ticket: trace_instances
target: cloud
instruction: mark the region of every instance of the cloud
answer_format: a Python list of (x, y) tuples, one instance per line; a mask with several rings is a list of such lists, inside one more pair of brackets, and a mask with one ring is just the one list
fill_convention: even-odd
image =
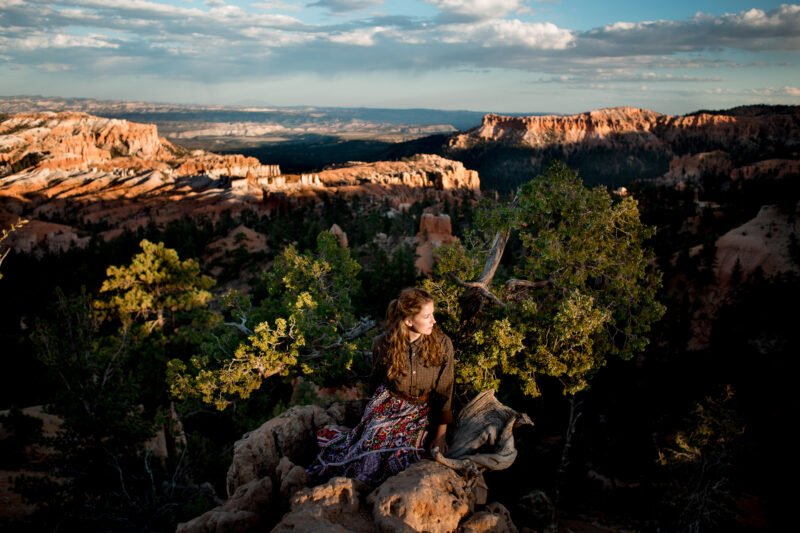
[(267, 2), (261, 2), (251, 4), (255, 8), (266, 10), (298, 11), (302, 9), (302, 6), (288, 2), (280, 1), (269, 1)]
[(574, 38), (572, 32), (562, 29), (551, 23), (528, 23), (517, 20), (491, 20), (469, 24), (454, 24), (443, 27), (439, 30), (443, 33), (442, 41), (454, 44), (476, 44), (483, 47), (519, 47), (542, 50), (564, 50), (573, 44)]
[(442, 19), (450, 21), (471, 21), (478, 20), (499, 19), (504, 17), (511, 12), (518, 11), (527, 10), (522, 4), (521, 0), (426, 0), (426, 2), (435, 6), (441, 14)]
[(333, 13), (345, 13), (359, 10), (383, 4), (383, 0), (317, 0), (319, 1), (307, 4), (307, 7), (319, 7), (327, 9)]
[(681, 53), (723, 48), (749, 50), (794, 50), (800, 47), (800, 5), (783, 5), (769, 12), (758, 9), (752, 9), (736, 14), (727, 14), (716, 17), (700, 13), (688, 21), (665, 20), (636, 22), (618, 22), (588, 31), (579, 36), (585, 52), (600, 55), (625, 55)]
[(13, 40), (0, 40), (0, 49), (10, 50), (33, 51), (48, 49), (87, 48), (110, 48), (115, 49), (119, 47), (119, 44), (109, 41), (106, 37), (99, 35), (75, 36), (61, 33), (55, 34), (49, 34), (38, 32)]
[(375, 36), (385, 32), (385, 28), (379, 27), (375, 27), (369, 28), (360, 29), (348, 32), (344, 32), (330, 35), (328, 38), (331, 42), (341, 44), (357, 46), (374, 46), (376, 43)]
[[(292, 6), (311, 5), (337, 13), (381, 5), (381, 0), (299, 0), (291, 4), (285, 0), (265, 1), (250, 5), (209, 0), (172, 4), (141, 0), (0, 0), (0, 53), (10, 63), (40, 69), (44, 65), (66, 65), (74, 74), (127, 74), (196, 80), (272, 79), (293, 74), (338, 75), (355, 73), (511, 70), (534, 73), (537, 79), (570, 86), (624, 83), (629, 87), (644, 85), (651, 87), (708, 82), (718, 86), (722, 76), (710, 76), (705, 70), (756, 69), (778, 64), (774, 58), (761, 62), (737, 62), (719, 51), (741, 49), (756, 53), (800, 49), (800, 5), (784, 5), (770, 11), (755, 9), (714, 17), (702, 14), (686, 20), (620, 21), (587, 31), (576, 31), (545, 21), (520, 20), (511, 15), (526, 9), (523, 0), (426, 0), (438, 10), (433, 16), (350, 16), (325, 23), (303, 11), (286, 14)], [(784, 97), (796, 95), (784, 89)]]
[(796, 97), (800, 97), (800, 88), (798, 87), (793, 87), (787, 86), (783, 88), (783, 90), (787, 95)]

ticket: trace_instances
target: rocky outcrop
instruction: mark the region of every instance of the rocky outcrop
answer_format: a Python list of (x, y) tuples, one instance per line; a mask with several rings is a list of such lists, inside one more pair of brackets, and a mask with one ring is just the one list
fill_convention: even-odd
[(738, 270), (738, 276), (745, 280), (749, 278), (758, 270), (768, 279), (783, 273), (791, 273), (800, 274), (800, 265), (792, 255), (792, 238), (796, 244), (800, 230), (800, 203), (792, 212), (773, 205), (763, 206), (755, 218), (721, 236), (716, 243), (716, 275), (719, 287), (724, 291), (729, 287), (732, 275)]
[[(597, 110), (569, 116), (550, 115), (521, 117), (486, 115), (480, 127), (451, 137), (445, 152), (448, 157), (470, 162), (471, 167), (480, 171), (485, 188), (508, 190), (540, 173), (551, 161), (562, 160), (580, 172), (584, 180), (618, 186), (637, 179), (663, 179), (680, 182), (705, 176), (727, 176), (738, 167), (756, 165), (765, 159), (797, 161), (800, 142), (800, 106), (777, 106), (757, 109), (739, 108), (723, 112), (700, 112), (682, 116), (665, 115), (639, 108), (623, 107)], [(780, 165), (773, 164), (773, 173), (786, 173)]]
[(415, 261), (415, 265), (418, 270), (428, 276), (432, 271), (435, 260), (434, 255), (436, 249), (440, 246), (446, 244), (451, 244), (458, 241), (456, 237), (452, 235), (452, 229), (450, 217), (445, 214), (441, 214), (423, 213), (420, 222), (420, 229), (415, 238), (417, 259)]
[(431, 154), (420, 154), (402, 161), (353, 164), (342, 168), (326, 170), (318, 174), (320, 182), (330, 187), (336, 187), (368, 184), (383, 185), (401, 185), (409, 187), (421, 187), (442, 190), (464, 189), (479, 190), (480, 184), (477, 172), (466, 169), (462, 163)]
[(568, 116), (555, 115), (514, 117), (491, 114), (486, 115), (478, 128), (452, 137), (449, 142), (449, 147), (454, 150), (465, 150), (488, 142), (531, 148), (547, 148), (555, 145), (564, 146), (593, 146), (615, 142), (620, 148), (643, 147), (658, 145), (660, 141), (653, 131), (663, 119), (664, 115), (638, 108), (626, 107), (604, 109)]
[(341, 412), (334, 410), (327, 411), (318, 406), (296, 406), (281, 415), (270, 420), (235, 443), (232, 463), (228, 471), (226, 483), (228, 494), (232, 495), (241, 485), (266, 477), (273, 477), (277, 467), (284, 456), (294, 463), (309, 463), (313, 456), (316, 440), (316, 430), (326, 425), (340, 423)]
[(693, 141), (700, 145), (717, 144), (728, 148), (784, 138), (798, 139), (800, 131), (800, 107), (795, 107), (791, 113), (752, 115), (740, 114), (732, 115), (702, 112), (684, 116), (672, 116), (632, 107), (617, 107), (564, 116), (557, 115), (513, 117), (489, 114), (484, 117), (481, 126), (467, 132), (453, 136), (448, 143), (451, 150), (463, 150), (488, 143), (494, 143), (527, 148), (542, 148), (562, 147), (566, 153), (576, 150), (601, 146), (619, 149), (642, 149), (667, 148), (672, 145)]
[(335, 533), (341, 532), (370, 533), (376, 530), (370, 515), (361, 504), (361, 494), (368, 491), (368, 487), (356, 480), (337, 477), (321, 485), (297, 492), (292, 499), (290, 510), (272, 530), (273, 533), (286, 532), (315, 531)]
[(734, 168), (729, 154), (720, 150), (674, 157), (670, 163), (668, 172), (663, 177), (664, 180), (670, 180), (674, 183), (685, 181), (698, 180), (706, 176), (729, 176)]
[[(776, 278), (782, 274), (800, 274), (800, 264), (797, 259), (800, 230), (800, 202), (792, 209), (772, 205), (762, 206), (756, 217), (720, 236), (715, 242), (714, 282), (692, 295), (694, 301), (688, 348), (694, 350), (706, 348), (709, 344), (713, 327), (720, 309), (728, 303), (731, 290), (742, 284), (747, 284), (757, 271), (767, 280)], [(702, 244), (693, 249), (694, 254), (702, 253)]]
[(518, 530), (512, 520), (509, 511), (500, 503), (495, 502), (486, 506), (484, 510), (476, 513), (469, 517), (462, 525), (460, 529), (461, 533), (517, 533)]
[(510, 467), (516, 457), (512, 432), (514, 428), (531, 423), (528, 417), (505, 406), (496, 399), (491, 391), (486, 391), (465, 406), (458, 418), (452, 444), (453, 458), (444, 458), (434, 451), (435, 460), (422, 460), (374, 489), (358, 481), (339, 477), (317, 486), (307, 488), (305, 471), (300, 465), (310, 462), (315, 428), (322, 424), (338, 424), (349, 410), (347, 405), (334, 404), (326, 410), (316, 406), (295, 407), (244, 436), (235, 446), (233, 463), (228, 473), (228, 491), (232, 497), (224, 504), (180, 526), (180, 532), (231, 531), (264, 531), (277, 522), (272, 531), (389, 532), (427, 531), (431, 532), (478, 531), (517, 532), (507, 509), (498, 503), (486, 504), (486, 486), (480, 473), (487, 469), (504, 469)]
[(470, 499), (470, 494), (466, 489), (466, 481), (451, 469), (435, 462), (424, 460), (414, 464), (404, 471), (388, 479), (370, 494), (367, 501), (372, 506), (374, 522), (381, 531), (428, 531), (432, 533), (448, 533), (456, 530), (460, 522), (471, 510), (473, 503)]
[(257, 159), (238, 155), (217, 155), (198, 150), (190, 152), (175, 145), (160, 137), (155, 125), (134, 123), (125, 120), (104, 118), (77, 112), (18, 114), (0, 122), (0, 177), (30, 168), (85, 172), (94, 169), (110, 172), (116, 170), (133, 171), (158, 170), (174, 177), (204, 174), (211, 176), (242, 176), (269, 177), (281, 174), (277, 165), (261, 165)]
[(387, 198), (398, 204), (414, 203), (430, 192), (451, 199), (462, 191), (479, 191), (478, 174), (457, 162), (431, 155), (419, 155), (404, 161), (357, 164), (312, 174), (282, 175), (277, 165), (263, 165), (255, 158), (238, 155), (218, 155), (199, 150), (189, 151), (160, 138), (155, 126), (99, 117), (75, 112), (14, 115), (0, 122), (0, 225), (6, 227), (21, 216), (33, 222), (14, 234), (8, 244), (23, 253), (38, 249), (62, 251), (74, 246), (86, 246), (90, 237), (78, 227), (100, 223), (114, 226), (102, 236), (111, 240), (126, 229), (134, 231), (153, 222), (159, 225), (187, 216), (216, 220), (224, 211), (236, 215), (245, 211), (268, 215), (275, 209), (291, 209), (300, 205), (317, 204), (321, 195), (358, 195), (374, 199), (376, 204)]

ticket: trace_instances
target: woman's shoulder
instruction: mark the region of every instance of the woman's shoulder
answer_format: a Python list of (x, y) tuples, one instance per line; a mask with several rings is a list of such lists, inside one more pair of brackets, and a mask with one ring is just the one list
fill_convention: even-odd
[(453, 346), (452, 341), (448, 335), (437, 326), (433, 329), (432, 334), (434, 338), (442, 347), (446, 354), (452, 354), (453, 350)]

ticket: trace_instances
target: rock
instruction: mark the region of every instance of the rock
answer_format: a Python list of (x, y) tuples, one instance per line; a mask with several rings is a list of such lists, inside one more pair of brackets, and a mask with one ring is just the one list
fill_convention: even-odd
[[(387, 198), (390, 204), (407, 205), (435, 196), (450, 201), (460, 192), (479, 193), (480, 183), (477, 172), (465, 168), (463, 164), (434, 155), (418, 155), (403, 161), (360, 163), (311, 175), (281, 175), (278, 165), (262, 165), (257, 159), (240, 155), (220, 155), (198, 150), (188, 151), (160, 137), (155, 126), (73, 112), (16, 114), (0, 122), (0, 223), (4, 227), (21, 216), (32, 223), (13, 234), (7, 244), (20, 251), (65, 251), (70, 248), (86, 246), (90, 239), (71, 227), (54, 227), (43, 220), (77, 219), (84, 223), (109, 223), (116, 231), (135, 230), (152, 223), (160, 225), (189, 216), (197, 219), (212, 220), (227, 213), (235, 217), (243, 212), (270, 213), (277, 209), (290, 211), (302, 205), (322, 205), (321, 196), (333, 195), (367, 197), (372, 204)], [(247, 248), (263, 249), (266, 245), (263, 237), (250, 232), (244, 241), (234, 241), (235, 249), (242, 243)], [(346, 246), (346, 234), (336, 231), (339, 242)], [(215, 248), (224, 250), (228, 243), (216, 241)], [(214, 249), (204, 254), (214, 260)]]
[(240, 486), (229, 500), (223, 505), (211, 510), (188, 522), (179, 524), (177, 529), (177, 533), (226, 532), (241, 532), (256, 531), (269, 521), (270, 515), (275, 513), (273, 506), (273, 486), (270, 478), (262, 478)]
[(414, 464), (404, 471), (388, 479), (369, 495), (367, 501), (373, 508), (373, 520), (381, 531), (401, 532), (422, 531), (433, 533), (442, 533), (456, 531), (462, 518), (468, 514), (471, 504), (469, 495), (465, 489), (465, 481), (451, 469), (432, 461), (424, 460)]
[(451, 244), (459, 240), (452, 235), (452, 229), (450, 217), (445, 214), (438, 215), (430, 213), (424, 213), (420, 220), (420, 228), (416, 238), (416, 252), (417, 258), (414, 264), (420, 272), (427, 275), (432, 272), (434, 261), (434, 253), (435, 249), (444, 244)]
[(342, 248), (348, 248), (348, 240), (347, 235), (338, 224), (333, 224), (329, 231), (336, 237), (339, 243)]
[(555, 508), (552, 502), (545, 492), (540, 490), (536, 490), (528, 493), (521, 497), (517, 505), (517, 510), (515, 510), (515, 515), (519, 521), (540, 531), (545, 530), (554, 523), (555, 513)]
[(469, 517), (462, 525), (460, 531), (462, 533), (519, 533), (513, 522), (509, 511), (500, 503), (494, 502), (486, 506), (484, 510), (476, 513)]
[(286, 456), (294, 463), (307, 464), (311, 459), (316, 448), (316, 430), (323, 426), (338, 422), (320, 406), (294, 406), (279, 416), (268, 421), (257, 429), (248, 433), (240, 440), (235, 443), (233, 461), (227, 473), (227, 486), (228, 494), (234, 493), (238, 487), (251, 481), (267, 477), (272, 477), (282, 457)]
[(366, 490), (367, 486), (356, 480), (340, 477), (336, 477), (321, 485), (299, 491), (292, 497), (291, 510), (271, 531), (276, 532), (292, 531), (296, 532), (303, 531), (328, 532), (332, 533), (347, 532), (365, 533), (375, 531), (375, 527), (366, 512), (361, 509), (360, 494)]
[(279, 485), (279, 492), (282, 503), (288, 504), (297, 492), (305, 487), (307, 483), (307, 475), (304, 468), (293, 464), (285, 455), (281, 459), (276, 470), (276, 474)]
[(187, 523), (180, 523), (175, 531), (179, 533), (245, 533), (257, 531), (262, 524), (260, 517), (255, 513), (244, 511), (227, 512), (215, 509), (198, 517)]

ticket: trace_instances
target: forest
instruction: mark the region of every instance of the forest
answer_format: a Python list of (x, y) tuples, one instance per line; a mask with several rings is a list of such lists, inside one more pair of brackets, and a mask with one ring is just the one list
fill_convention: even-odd
[[(364, 382), (369, 372), (371, 343), (388, 302), (401, 288), (420, 284), (436, 296), (437, 322), (455, 340), (458, 402), (461, 406), (482, 389), (494, 389), (500, 400), (533, 418), (535, 426), (516, 435), (519, 455), (512, 469), (488, 475), (490, 495), (509, 509), (518, 525), (555, 532), (576, 519), (617, 531), (746, 531), (779, 529), (790, 520), (790, 495), (780, 489), (795, 478), (787, 426), (797, 412), (797, 396), (792, 393), (799, 343), (794, 310), (800, 289), (797, 276), (737, 275), (710, 326), (705, 347), (687, 349), (702, 292), (714, 283), (714, 243), (721, 234), (754, 216), (763, 204), (775, 204), (793, 218), (799, 193), (791, 180), (734, 186), (712, 178), (679, 191), (643, 181), (630, 183), (628, 196), (614, 194), (594, 177), (557, 162), (513, 192), (460, 197), (441, 206), (434, 195), (389, 218), (387, 205), (372, 208), (328, 194), (320, 207), (206, 220), (184, 219), (159, 227), (154, 224), (108, 242), (92, 238), (88, 247), (55, 254), (8, 255), (0, 266), (2, 373), (2, 470), (19, 472), (12, 486), (35, 511), (1, 525), (8, 530), (168, 531), (211, 508), (223, 497), (233, 441), (293, 405), (331, 401), (317, 392)], [(414, 267), (415, 253), (410, 243), (424, 209), (434, 206), (450, 217), (458, 243), (439, 248), (433, 275), (421, 276)], [(267, 236), (269, 252), (249, 253), (243, 245), (210, 265), (197, 261), (209, 243), (242, 225)], [(39, 404), (63, 422), (57, 436), (44, 436), (41, 422), (20, 409)], [(708, 208), (697, 213), (696, 189), (722, 206), (724, 217)], [(535, 514), (525, 502), (537, 495), (548, 503)], [(329, 230), (335, 223), (347, 234), (347, 248)], [(694, 216), (699, 228), (686, 232), (685, 221)], [(163, 443), (158, 453), (149, 444), (157, 434)], [(794, 261), (800, 262), (796, 236), (791, 243)]]

